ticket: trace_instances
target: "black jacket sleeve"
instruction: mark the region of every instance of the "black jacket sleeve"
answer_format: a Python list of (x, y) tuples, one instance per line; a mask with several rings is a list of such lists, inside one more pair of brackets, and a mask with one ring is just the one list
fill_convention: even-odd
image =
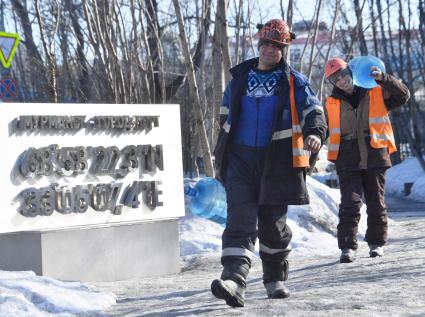
[(406, 85), (401, 82), (400, 80), (393, 76), (388, 74), (384, 74), (384, 77), (382, 81), (376, 81), (383, 89), (384, 102), (388, 110), (392, 110), (397, 108), (401, 106), (407, 102), (410, 98), (410, 94), (409, 90)]

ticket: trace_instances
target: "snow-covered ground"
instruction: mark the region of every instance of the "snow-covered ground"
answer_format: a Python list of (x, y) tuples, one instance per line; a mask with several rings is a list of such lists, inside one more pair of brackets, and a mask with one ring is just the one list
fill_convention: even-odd
[(390, 240), (384, 258), (369, 258), (367, 244), (361, 240), (356, 261), (349, 264), (339, 264), (338, 255), (310, 256), (294, 252), (289, 256), (290, 266), (289, 278), (286, 283), (292, 295), (286, 300), (268, 300), (262, 283), (261, 264), (258, 257), (254, 258), (252, 268), (249, 272), (245, 308), (229, 308), (224, 302), (213, 297), (210, 291), (210, 284), (212, 280), (219, 277), (221, 271), (220, 256), (218, 252), (206, 252), (183, 257), (182, 272), (178, 274), (160, 277), (154, 277), (111, 283), (97, 283), (96, 286), (103, 291), (113, 291), (118, 297), (117, 304), (105, 312), (111, 316), (139, 317), (146, 316), (174, 317), (179, 316), (254, 316), (329, 317), (425, 317), (425, 214), (409, 213), (409, 217), (403, 217), (403, 213), (398, 213), (391, 225)]
[[(387, 175), (386, 193), (391, 196), (395, 196), (404, 197), (417, 201), (425, 203), (425, 173), (422, 169), (417, 159), (413, 157), (405, 160), (401, 163), (394, 166), (388, 170)], [(404, 183), (413, 183), (411, 189), (411, 193), (407, 196), (405, 196), (404, 189)]]
[[(360, 246), (358, 259), (352, 264), (340, 265), (337, 260), (339, 253), (335, 236), (338, 217), (339, 190), (330, 188), (321, 183), (334, 176), (322, 153), (317, 165), (316, 175), (307, 179), (311, 202), (310, 206), (289, 206), (288, 222), (293, 233), (290, 257), (290, 278), (287, 283), (292, 292), (290, 299), (283, 301), (266, 301), (261, 281), (261, 264), (256, 257), (249, 277), (249, 285), (247, 293), (247, 307), (242, 309), (230, 309), (211, 296), (209, 289), (210, 280), (218, 277), (221, 269), (220, 263), (221, 235), (224, 227), (208, 220), (191, 215), (189, 208), (186, 209), (186, 216), (179, 221), (182, 273), (171, 276), (86, 285), (78, 282), (63, 282), (51, 278), (35, 276), (32, 272), (0, 272), (0, 317), (61, 316), (198, 316), (202, 315), (215, 316), (307, 316), (425, 316), (425, 226), (425, 214), (409, 213), (415, 217), (390, 221), (390, 242), (386, 256), (381, 259), (371, 259), (367, 257), (367, 246), (362, 240), (366, 227), (366, 214), (363, 206), (359, 234)], [(408, 198), (425, 202), (425, 174), (415, 159), (409, 159), (387, 171), (387, 191), (389, 195), (404, 196), (404, 182), (413, 182), (412, 191)]]
[(108, 308), (116, 303), (116, 296), (111, 292), (96, 292), (79, 282), (64, 282), (56, 280), (52, 278), (36, 276), (33, 272), (29, 271), (14, 272), (0, 271), (0, 317), (34, 317), (57, 316), (61, 317), (76, 316), (94, 316), (99, 312)]

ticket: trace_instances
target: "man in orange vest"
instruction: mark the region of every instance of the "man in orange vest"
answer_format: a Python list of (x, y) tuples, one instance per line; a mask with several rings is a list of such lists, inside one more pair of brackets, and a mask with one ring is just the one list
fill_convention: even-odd
[(244, 306), (244, 297), (247, 275), (251, 265), (251, 259), (255, 252), (255, 242), (259, 238), (259, 252), (263, 269), (263, 282), (268, 297), (273, 299), (289, 297), (289, 292), (283, 283), (288, 277), (288, 264), (287, 257), (290, 251), (291, 231), (286, 222), (288, 205), (300, 205), (310, 203), (305, 182), (307, 168), (309, 164), (309, 152), (317, 152), (325, 139), (327, 128), (323, 108), (305, 77), (291, 68), (284, 60), (284, 51), (294, 37), (284, 20), (274, 19), (261, 26), (258, 34), (259, 40), (259, 57), (245, 61), (230, 70), (233, 78), (226, 87), (220, 112), (221, 127), (214, 153), (218, 177), (223, 181), (227, 197), (227, 222), (222, 238), (222, 254), (221, 261), (223, 269), (220, 279), (215, 279), (211, 285), (212, 294), (220, 299), (225, 300), (228, 305), (237, 307)]
[(408, 101), (410, 94), (408, 89), (403, 83), (393, 76), (382, 72), (376, 67), (372, 67), (370, 75), (376, 80), (378, 86), (371, 89), (360, 88), (354, 85), (351, 70), (347, 63), (339, 58), (332, 58), (327, 63), (325, 69), (325, 76), (334, 87), (332, 92), (326, 101), (326, 113), (329, 129), (328, 159), (335, 163), (338, 176), (341, 195), (341, 203), (339, 207), (339, 223), (337, 229), (338, 245), (341, 250), (340, 263), (348, 263), (354, 261), (358, 245), (356, 236), (357, 234), (363, 195), (367, 208), (367, 229), (365, 239), (369, 246), (370, 257), (382, 256), (384, 252), (383, 246), (387, 243), (388, 230), (387, 211), (384, 199), (385, 171), (391, 166), (390, 154), (396, 151), (393, 132), (388, 114), (388, 111), (399, 107)]

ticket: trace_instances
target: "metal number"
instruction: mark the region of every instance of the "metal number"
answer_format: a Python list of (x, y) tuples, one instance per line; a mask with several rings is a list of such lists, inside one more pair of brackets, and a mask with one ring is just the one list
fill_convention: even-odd
[(48, 187), (42, 188), (38, 190), (38, 212), (40, 215), (49, 216), (52, 214), (55, 209), (55, 190), (50, 186)]
[(54, 170), (53, 161), (53, 157), (55, 149), (55, 145), (51, 145), (53, 146), (41, 148), (37, 150), (36, 151), (36, 158), (38, 161), (38, 168), (36, 174), (42, 176), (50, 176), (53, 174)]
[(105, 211), (108, 209), (108, 205), (110, 192), (110, 188), (109, 184), (97, 184), (94, 188), (92, 192), (91, 199), (93, 209), (97, 211)]
[(65, 214), (69, 214), (73, 212), (74, 210), (74, 206), (73, 191), (71, 187), (67, 186), (64, 186), (60, 188), (56, 187), (56, 210), (61, 213)]
[(140, 204), (139, 197), (139, 195), (142, 191), (142, 182), (134, 181), (132, 185), (127, 187), (127, 188), (123, 196), (123, 199), (122, 203), (126, 206), (133, 208), (137, 208)]
[(75, 162), (76, 170), (77, 173), (81, 174), (87, 171), (88, 169), (88, 164), (87, 160), (88, 158), (87, 151), (84, 147), (80, 146), (81, 147), (75, 147), (73, 153), (72, 153), (74, 157)]
[(76, 213), (85, 213), (90, 205), (90, 195), (89, 188), (86, 186), (76, 186), (73, 190), (74, 206), (74, 210), (72, 210)]
[(121, 151), (121, 162), (119, 165), (119, 171), (117, 172), (116, 177), (121, 177), (121, 178), (125, 177), (128, 173), (132, 172), (138, 169), (138, 154), (137, 147), (132, 145), (124, 147)]
[(59, 168), (58, 172), (62, 175), (65, 176), (72, 176), (77, 169), (77, 166), (73, 156), (73, 148), (69, 147), (65, 147), (63, 148), (62, 148), (58, 151), (57, 160)]
[(26, 189), (22, 192), (21, 191), (19, 199), (21, 203), (21, 204), (18, 210), (23, 216), (28, 217), (34, 217), (38, 215), (38, 208), (37, 204), (38, 194), (38, 190), (35, 188), (31, 187)]
[(19, 165), (19, 170), (22, 176), (26, 178), (33, 178), (37, 175), (38, 167), (38, 161), (36, 155), (36, 150), (32, 147), (28, 149), (22, 154), (22, 159), (20, 164)]

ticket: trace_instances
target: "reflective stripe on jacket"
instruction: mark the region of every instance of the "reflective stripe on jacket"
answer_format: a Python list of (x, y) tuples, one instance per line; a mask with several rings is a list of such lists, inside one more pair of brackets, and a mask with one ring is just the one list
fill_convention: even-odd
[(328, 115), (329, 142), (328, 143), (328, 160), (334, 161), (337, 159), (339, 150), (341, 136), (340, 119), (340, 100), (332, 97), (328, 97), (326, 101), (326, 108)]
[[(389, 153), (392, 154), (397, 150), (395, 144), (393, 131), (388, 114), (388, 111), (385, 105), (381, 87), (377, 86), (369, 91), (369, 128), (371, 136), (370, 145), (374, 148), (387, 148)], [(326, 101), (326, 107), (328, 115), (328, 123), (330, 136), (328, 146), (328, 160), (333, 161), (337, 161), (341, 137), (340, 114), (340, 100), (333, 97), (328, 97)]]
[(290, 80), (290, 105), (291, 109), (292, 129), (292, 147), (293, 163), (293, 167), (309, 167), (309, 158), (310, 154), (309, 151), (304, 150), (304, 146), (302, 129), (300, 123), (298, 116), (295, 99), (294, 82), (294, 77), (291, 73)]
[(397, 151), (395, 143), (394, 135), (387, 109), (385, 106), (382, 92), (382, 88), (379, 86), (374, 88), (370, 91), (369, 124), (370, 131), (371, 137), (371, 146), (374, 148), (382, 148), (387, 147), (390, 154), (391, 154)]

